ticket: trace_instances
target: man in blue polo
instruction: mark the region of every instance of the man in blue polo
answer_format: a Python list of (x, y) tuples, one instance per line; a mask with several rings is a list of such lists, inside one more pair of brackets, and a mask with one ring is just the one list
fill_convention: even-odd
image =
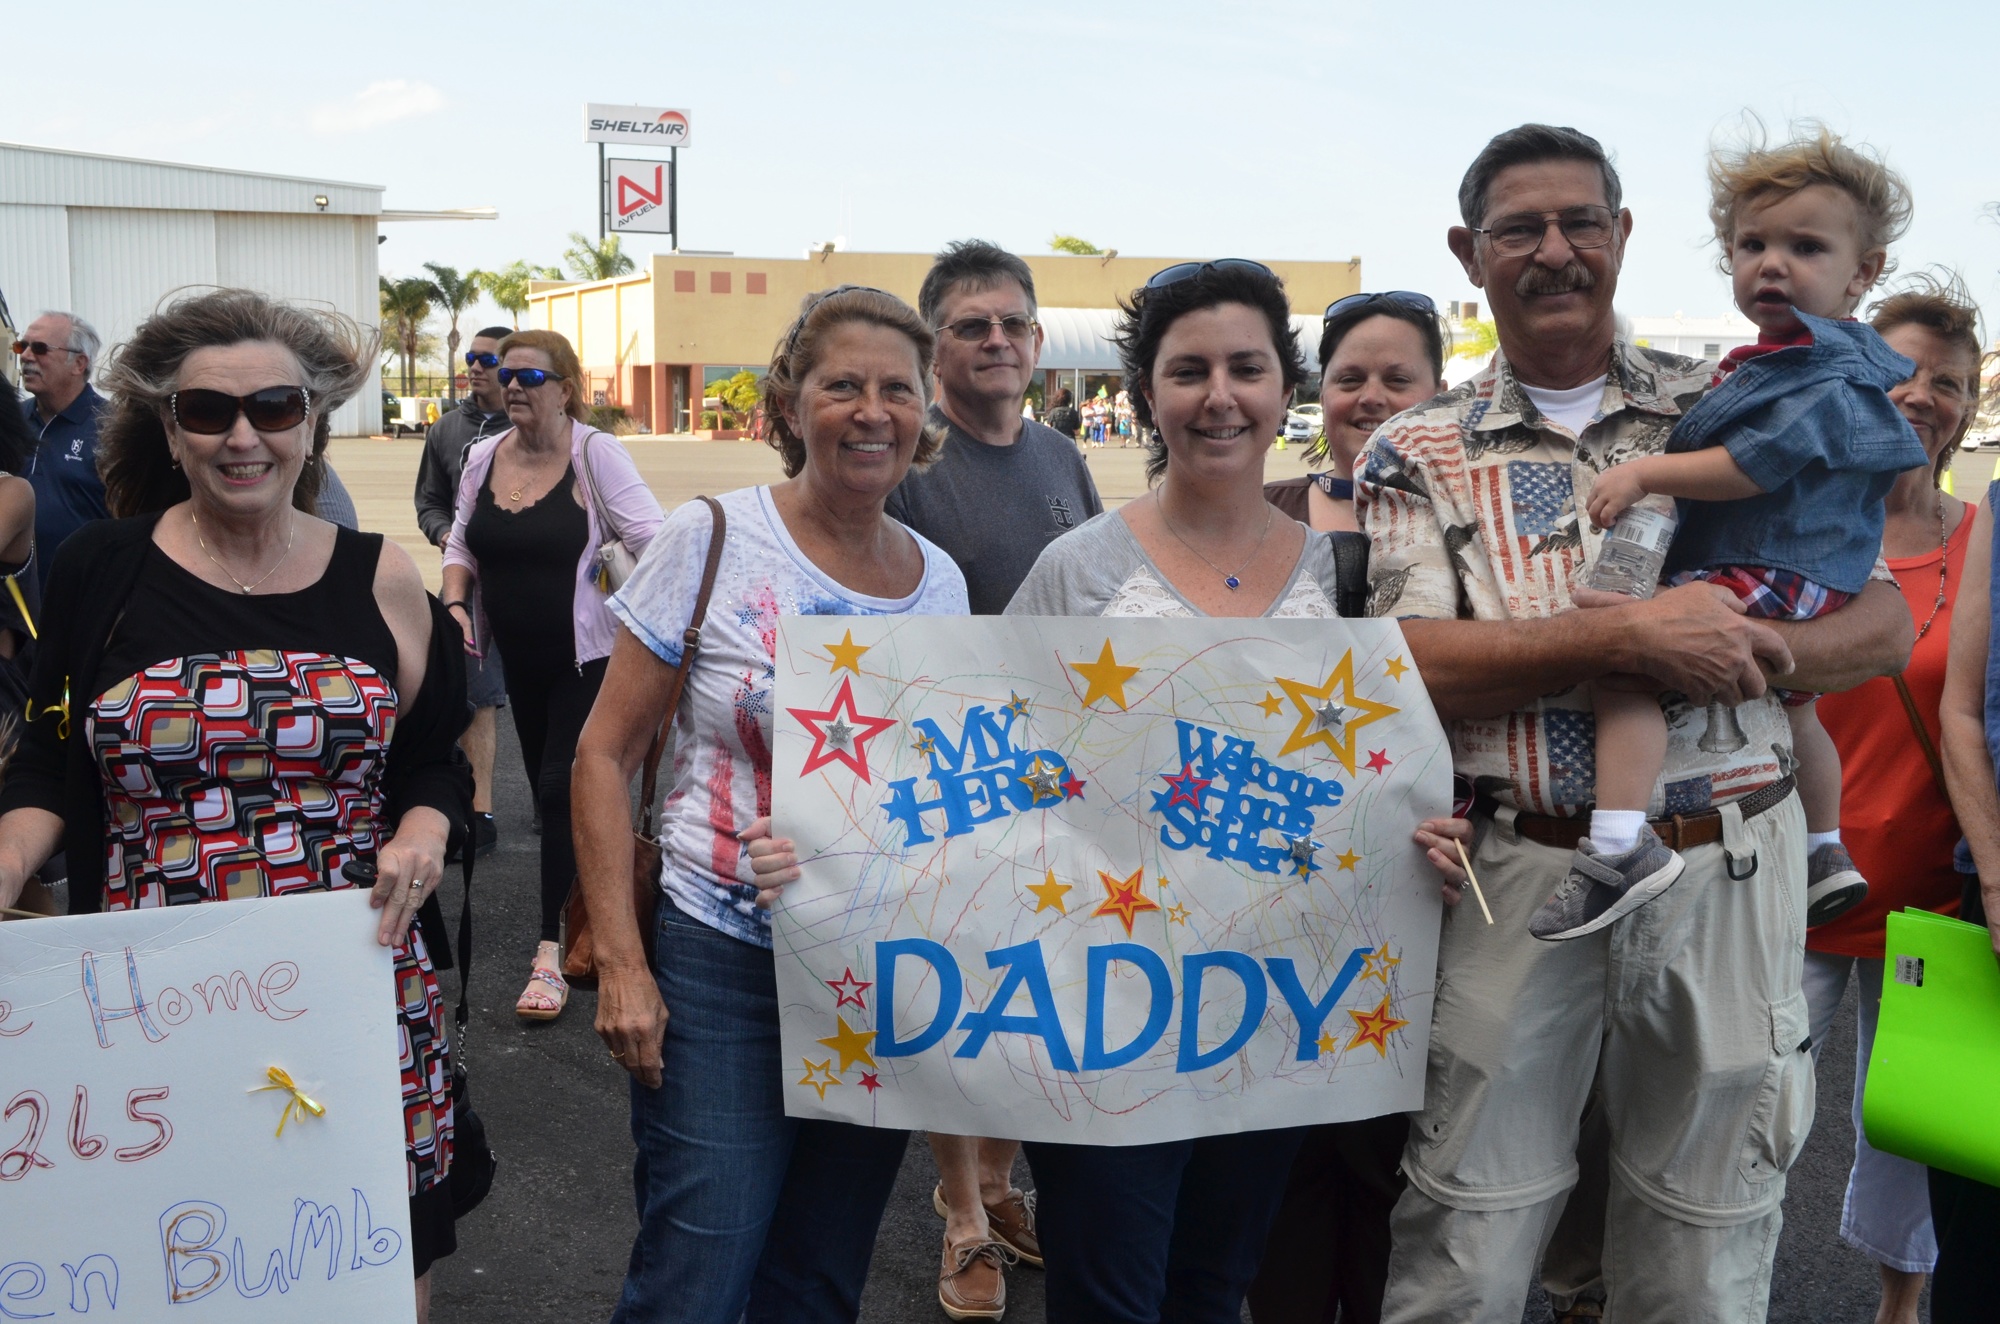
[(101, 346), (100, 336), (88, 323), (71, 313), (52, 311), (39, 314), (13, 346), (20, 359), (22, 385), (32, 399), (23, 405), (26, 419), (39, 436), (28, 474), (36, 499), (35, 550), (38, 583), (45, 588), (50, 564), (62, 542), (85, 523), (107, 517), (104, 488), (95, 464), (99, 414), (106, 402), (88, 383)]

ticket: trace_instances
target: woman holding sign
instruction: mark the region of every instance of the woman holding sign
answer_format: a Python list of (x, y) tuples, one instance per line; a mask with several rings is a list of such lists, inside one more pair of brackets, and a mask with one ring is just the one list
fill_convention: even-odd
[[(723, 494), (717, 516), (701, 501), (674, 511), (610, 607), (620, 623), (601, 691), (578, 746), (572, 783), (580, 877), (589, 908), (601, 981), (596, 1026), (612, 1055), (631, 1073), (638, 1233), (614, 1322), (759, 1321), (854, 1320), (883, 1209), (907, 1144), (907, 1132), (786, 1117), (768, 899), (743, 843), (768, 831), (776, 626), (779, 615), (968, 614), (965, 580), (946, 553), (884, 514), (886, 501), (913, 463), (928, 463), (942, 443), (923, 427), (935, 339), (913, 309), (882, 290), (845, 286), (812, 297), (779, 346), (761, 389), (787, 482)], [(677, 670), (688, 668), (678, 705), (676, 766), (661, 833), (664, 863), (650, 958), (634, 919), (628, 789), (666, 717)], [(726, 527), (705, 618), (694, 622), (713, 541)], [(699, 651), (689, 658), (689, 626), (699, 624)]]
[[(1282, 281), (1261, 263), (1226, 259), (1169, 266), (1135, 293), (1118, 330), (1126, 381), (1147, 440), (1150, 494), (1092, 519), (1046, 548), (1009, 606), (1009, 615), (1334, 617), (1342, 614), (1344, 543), (1317, 536), (1267, 503), (1263, 488), (1264, 460), (1304, 371)], [(1258, 1265), (1302, 1132), (1280, 1129), (1121, 1148), (1029, 1142), (1025, 1147), (1038, 1185), (1050, 1321), (1158, 1321), (1170, 1299), (1176, 1320), (1234, 1322)], [(1415, 835), (1446, 880), (1450, 899), (1464, 876), (1449, 853), (1470, 827), (1463, 820), (1430, 820)]]
[(469, 779), (453, 745), (467, 721), (458, 634), (404, 551), (380, 537), (338, 528), (312, 515), (333, 411), (369, 381), (375, 338), (340, 316), (288, 307), (246, 290), (220, 290), (182, 298), (150, 317), (119, 350), (105, 377), (113, 399), (97, 452), (113, 519), (86, 526), (64, 544), (51, 570), (25, 733), (0, 798), (0, 904), (12, 905), (27, 878), (60, 846), (67, 852), (73, 913), (268, 897), (346, 887), (349, 863), (374, 865), (379, 943), (394, 947), (413, 1262), (420, 1319), (427, 1315), (429, 1263), (456, 1248), (448, 1191), (453, 1125), (442, 1003), (424, 938), (410, 924), (440, 881), (448, 834), (469, 817)]

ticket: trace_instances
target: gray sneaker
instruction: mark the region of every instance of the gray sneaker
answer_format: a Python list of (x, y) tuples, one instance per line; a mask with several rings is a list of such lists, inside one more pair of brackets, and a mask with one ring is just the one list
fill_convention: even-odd
[(1812, 852), (1808, 860), (1807, 927), (1816, 927), (1839, 917), (1866, 897), (1869, 884), (1858, 871), (1841, 843), (1826, 843)]
[(1598, 932), (1654, 899), (1679, 879), (1685, 867), (1682, 857), (1665, 847), (1649, 824), (1644, 826), (1633, 849), (1617, 855), (1602, 855), (1587, 838), (1579, 843), (1566, 876), (1551, 897), (1532, 915), (1528, 929), (1534, 937), (1547, 941), (1563, 941)]

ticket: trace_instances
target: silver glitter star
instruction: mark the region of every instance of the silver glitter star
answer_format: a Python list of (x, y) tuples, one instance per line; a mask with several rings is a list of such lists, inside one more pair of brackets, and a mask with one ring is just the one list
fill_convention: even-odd
[(1321, 729), (1330, 731), (1343, 729), (1347, 708), (1332, 697), (1328, 697), (1323, 704), (1314, 710), (1317, 722)]
[(1321, 844), (1306, 836), (1286, 838), (1290, 856), (1296, 872), (1302, 877), (1306, 877), (1315, 866), (1314, 854)]
[(824, 729), (827, 744), (837, 748), (846, 749), (852, 744), (855, 730), (842, 719), (837, 718), (826, 725)]
[(1026, 775), (1016, 779), (1030, 788), (1032, 800), (1037, 801), (1045, 796), (1055, 797), (1060, 795), (1060, 783), (1058, 775), (1061, 766), (1048, 766), (1038, 756), (1033, 762)]

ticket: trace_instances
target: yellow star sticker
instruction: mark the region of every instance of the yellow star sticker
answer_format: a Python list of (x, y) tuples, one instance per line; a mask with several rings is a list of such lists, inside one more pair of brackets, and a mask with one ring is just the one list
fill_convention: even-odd
[(826, 647), (831, 658), (830, 673), (845, 668), (857, 675), (861, 675), (858, 663), (861, 656), (871, 646), (855, 645), (852, 639), (851, 630), (847, 630), (840, 644), (830, 644)]
[(1061, 794), (1060, 783), (1056, 775), (1062, 765), (1047, 766), (1037, 755), (1026, 775), (1015, 779), (1030, 789), (1032, 802), (1037, 803), (1045, 796), (1058, 798)]
[(1385, 664), (1385, 673), (1391, 679), (1400, 681), (1403, 675), (1409, 668), (1399, 655), (1389, 658)]
[(1039, 898), (1034, 914), (1050, 908), (1057, 909), (1059, 913), (1067, 914), (1064, 898), (1067, 892), (1072, 889), (1071, 885), (1060, 884), (1050, 870), (1044, 883), (1027, 885), (1026, 891)]
[(1190, 913), (1188, 908), (1182, 904), (1177, 903), (1166, 908), (1171, 922), (1185, 926)]
[(1348, 651), (1321, 686), (1309, 686), (1291, 678), (1274, 678), (1299, 710), (1298, 724), (1278, 753), (1289, 754), (1316, 744), (1324, 745), (1351, 775), (1355, 770), (1355, 737), (1357, 730), (1401, 710), (1355, 694), (1352, 652)]
[(1133, 874), (1122, 880), (1116, 879), (1104, 871), (1099, 871), (1100, 878), (1105, 885), (1107, 896), (1092, 913), (1093, 917), (1112, 915), (1121, 920), (1129, 936), (1133, 934), (1134, 919), (1137, 913), (1162, 909), (1154, 900), (1144, 897), (1140, 891), (1142, 870), (1135, 870)]
[(1257, 706), (1264, 711), (1267, 717), (1276, 717), (1281, 713), (1284, 705), (1283, 700), (1267, 691), (1263, 699)]
[(1401, 958), (1388, 955), (1388, 949), (1385, 945), (1366, 956), (1364, 962), (1364, 969), (1360, 977), (1364, 980), (1371, 978), (1377, 978), (1386, 985), (1388, 981), (1388, 971), (1400, 963)]
[[(806, 1069), (805, 1074), (797, 1083), (815, 1088), (819, 1097), (823, 1102), (827, 1087), (841, 1083), (831, 1070), (831, 1059), (818, 1063), (802, 1058), (802, 1062)], [(824, 1079), (819, 1078), (823, 1072)]]
[(1085, 678), (1089, 683), (1081, 704), (1087, 708), (1098, 699), (1105, 698), (1114, 702), (1121, 711), (1128, 709), (1123, 686), (1140, 672), (1138, 667), (1121, 665), (1116, 661), (1111, 642), (1107, 639), (1097, 660), (1090, 663), (1068, 663), (1069, 667)]
[(1335, 857), (1341, 870), (1354, 871), (1361, 856), (1350, 848), (1350, 849), (1339, 854)]
[(934, 738), (927, 733), (920, 733), (918, 739), (912, 743), (912, 748), (919, 756), (928, 758), (935, 752), (936, 746)]
[(1386, 1057), (1386, 1041), (1389, 1034), (1407, 1025), (1407, 1021), (1393, 1017), (1389, 1011), (1390, 999), (1386, 994), (1378, 1007), (1368, 1012), (1348, 1011), (1356, 1026), (1356, 1033), (1346, 1047), (1351, 1050), (1365, 1043), (1376, 1047), (1380, 1055)]
[(839, 1032), (836, 1036), (815, 1040), (820, 1044), (834, 1051), (840, 1058), (840, 1072), (846, 1072), (857, 1060), (872, 1068), (877, 1065), (868, 1051), (877, 1032), (860, 1032), (851, 1028), (842, 1017), (836, 1016)]
[(1338, 1045), (1337, 1041), (1330, 1032), (1324, 1032), (1315, 1042), (1317, 1047), (1322, 1054), (1329, 1054), (1336, 1051)]

